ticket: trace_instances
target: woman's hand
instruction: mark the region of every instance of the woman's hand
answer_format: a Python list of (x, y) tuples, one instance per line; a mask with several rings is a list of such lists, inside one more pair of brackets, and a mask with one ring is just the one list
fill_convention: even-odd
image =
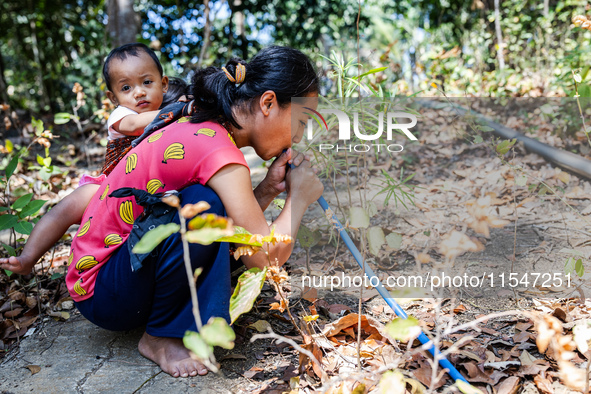
[(294, 158), (289, 161), (296, 168), (291, 168), (288, 172), (286, 177), (287, 181), (286, 189), (288, 194), (295, 203), (305, 203), (306, 208), (308, 206), (321, 197), (324, 189), (323, 185), (316, 174), (316, 170), (312, 166), (309, 158), (301, 153), (296, 153)]
[(278, 194), (286, 191), (286, 178), (287, 170), (289, 167), (289, 161), (291, 157), (291, 148), (286, 150), (273, 161), (263, 181), (258, 185), (254, 191), (255, 196), (263, 212)]
[(264, 180), (261, 183), (269, 193), (273, 195), (274, 197), (283, 192), (286, 191), (286, 184), (285, 180), (287, 171), (289, 167), (289, 160), (291, 157), (291, 148), (289, 148), (275, 159), (269, 168)]

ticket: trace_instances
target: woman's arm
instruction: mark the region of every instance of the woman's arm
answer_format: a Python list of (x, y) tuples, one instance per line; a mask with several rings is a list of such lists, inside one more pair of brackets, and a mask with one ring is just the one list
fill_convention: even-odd
[[(228, 215), (236, 225), (246, 228), (250, 233), (266, 235), (270, 234), (270, 227), (267, 223), (260, 205), (252, 190), (249, 171), (246, 167), (236, 164), (231, 164), (222, 168), (208, 181), (208, 185), (217, 193), (225, 207)], [(287, 193), (286, 202), (284, 208), (276, 220), (271, 224), (275, 226), (275, 233), (289, 235), (295, 238), (302, 218), (308, 206), (322, 195), (323, 188), (322, 184), (312, 169), (309, 161), (305, 160), (296, 168), (288, 171), (285, 178)], [(278, 243), (269, 247), (271, 263), (277, 260), (280, 266), (287, 261), (293, 249), (293, 244)], [(247, 267), (263, 267), (268, 265), (269, 261), (264, 253), (258, 253), (252, 256), (245, 256), (241, 258)]]

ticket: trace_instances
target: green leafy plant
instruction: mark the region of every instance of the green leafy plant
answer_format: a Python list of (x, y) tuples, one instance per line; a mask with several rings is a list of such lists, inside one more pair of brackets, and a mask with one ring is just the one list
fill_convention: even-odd
[[(15, 147), (10, 140), (6, 140), (4, 148), (8, 155), (2, 161), (4, 165), (4, 176), (0, 180), (1, 197), (3, 205), (0, 209), (0, 230), (11, 230), (10, 244), (1, 244), (10, 256), (16, 256), (19, 247), (18, 244), (23, 238), (16, 235), (30, 235), (33, 228), (33, 224), (38, 219), (38, 215), (47, 200), (34, 199), (34, 193), (22, 193), (22, 188), (13, 190), (11, 186), (14, 178), (18, 173), (20, 164), (25, 162), (33, 145), (37, 143), (44, 146), (44, 157), (37, 155), (36, 160), (38, 166), (32, 166), (28, 168), (38, 170), (41, 178), (47, 183), (47, 187), (50, 187), (49, 179), (57, 170), (53, 165), (49, 154), (50, 140), (55, 138), (50, 131), (45, 129), (42, 121), (33, 118), (32, 123), (35, 134), (33, 141), (26, 147)], [(13, 274), (9, 271), (5, 271), (9, 275)]]
[[(173, 223), (163, 224), (146, 233), (131, 252), (140, 254), (149, 253), (165, 239), (172, 234), (180, 232), (184, 250), (184, 261), (190, 288), (193, 307), (192, 311), (199, 332), (187, 331), (183, 338), (184, 345), (205, 365), (214, 372), (218, 372), (218, 368), (213, 351), (214, 346), (219, 346), (231, 350), (234, 346), (235, 333), (224, 318), (213, 317), (204, 325), (202, 324), (198, 306), (197, 292), (195, 283), (202, 270), (200, 268), (192, 272), (190, 257), (188, 253), (188, 243), (196, 243), (208, 245), (214, 242), (228, 242), (241, 244), (234, 254), (237, 259), (242, 255), (251, 255), (262, 250), (266, 243), (286, 242), (289, 237), (277, 235), (272, 231), (270, 235), (265, 236), (252, 234), (240, 227), (233, 226), (229, 219), (210, 213), (200, 214), (210, 208), (209, 204), (202, 202), (195, 204), (187, 204), (181, 208), (179, 199), (175, 196), (164, 197), (163, 201), (179, 210), (180, 225)], [(250, 311), (268, 275), (267, 267), (261, 270), (255, 267), (244, 272), (238, 279), (238, 283), (230, 300), (229, 313), (233, 324), (240, 315)], [(188, 218), (192, 219), (187, 223)]]
[(407, 183), (413, 178), (415, 174), (404, 177), (404, 168), (401, 168), (399, 179), (395, 179), (383, 169), (382, 172), (383, 177), (381, 181), (383, 188), (375, 195), (386, 194), (384, 205), (387, 206), (392, 198), (397, 208), (398, 202), (407, 209), (409, 208), (405, 203), (406, 200), (414, 205), (414, 190), (417, 186)]

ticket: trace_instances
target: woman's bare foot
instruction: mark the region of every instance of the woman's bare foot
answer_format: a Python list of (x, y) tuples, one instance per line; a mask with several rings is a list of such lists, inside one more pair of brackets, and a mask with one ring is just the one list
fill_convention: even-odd
[(185, 348), (181, 339), (177, 338), (156, 337), (146, 333), (144, 333), (138, 344), (138, 351), (145, 357), (151, 360), (160, 366), (163, 371), (174, 377), (184, 377), (200, 375), (205, 375), (208, 371), (205, 366), (190, 357), (189, 350)]

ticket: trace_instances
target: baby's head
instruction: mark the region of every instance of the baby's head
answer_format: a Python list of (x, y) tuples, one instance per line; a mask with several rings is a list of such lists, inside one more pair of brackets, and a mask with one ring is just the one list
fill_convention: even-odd
[(123, 106), (140, 113), (159, 109), (162, 103), (164, 94), (168, 88), (168, 77), (164, 76), (162, 67), (154, 52), (145, 45), (140, 43), (122, 45), (111, 51), (105, 61), (103, 69), (103, 77), (107, 86), (107, 96), (114, 104)]

